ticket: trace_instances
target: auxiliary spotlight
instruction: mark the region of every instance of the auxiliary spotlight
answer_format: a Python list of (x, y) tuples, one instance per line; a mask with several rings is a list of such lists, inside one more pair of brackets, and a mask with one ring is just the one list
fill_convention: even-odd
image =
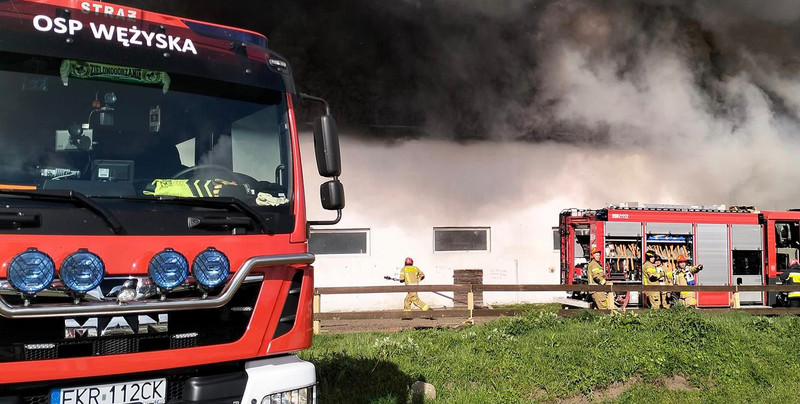
[(171, 290), (180, 285), (186, 280), (189, 271), (188, 262), (184, 256), (170, 248), (168, 248), (163, 251), (155, 255), (151, 260), (148, 267), (148, 273), (153, 282), (162, 289), (167, 290)]
[(54, 279), (55, 271), (55, 265), (52, 259), (48, 255), (33, 248), (19, 254), (13, 258), (8, 266), (8, 279), (12, 286), (21, 292), (29, 295), (33, 295), (47, 288)]
[(208, 288), (212, 288), (220, 285), (226, 280), (230, 272), (230, 266), (228, 258), (221, 252), (211, 247), (210, 247), (195, 257), (192, 266), (192, 273), (194, 277), (199, 283)]
[(85, 293), (94, 289), (102, 282), (104, 275), (105, 269), (103, 261), (96, 254), (92, 253), (85, 249), (81, 249), (69, 255), (62, 263), (60, 268), (59, 275), (65, 286), (74, 292)]

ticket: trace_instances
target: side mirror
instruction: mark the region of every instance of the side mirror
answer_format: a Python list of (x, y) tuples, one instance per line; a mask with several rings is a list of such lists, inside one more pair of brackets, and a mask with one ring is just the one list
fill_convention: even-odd
[(315, 151), (319, 174), (324, 177), (338, 177), (341, 173), (341, 161), (338, 134), (335, 121), (332, 115), (326, 114), (315, 119), (313, 128)]
[(320, 188), (320, 194), (322, 205), (325, 210), (342, 210), (345, 206), (345, 198), (343, 184), (337, 180), (331, 180), (322, 184)]
[(325, 210), (334, 210), (338, 213), (335, 220), (307, 221), (308, 230), (313, 225), (334, 225), (340, 222), (342, 215), (342, 210), (345, 205), (344, 188), (338, 177), (341, 173), (341, 164), (340, 149), (337, 128), (328, 103), (322, 98), (300, 93), (302, 99), (323, 104), (326, 113), (315, 120), (313, 130), (315, 151), (319, 175), (333, 179), (322, 184), (320, 188), (320, 194), (322, 205)]

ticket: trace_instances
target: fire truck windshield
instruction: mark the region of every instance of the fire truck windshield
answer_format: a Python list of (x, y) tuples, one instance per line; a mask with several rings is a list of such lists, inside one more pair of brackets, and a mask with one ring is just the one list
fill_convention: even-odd
[(0, 136), (0, 189), (70, 189), (98, 199), (156, 199), (233, 197), (263, 212), (289, 211), (291, 196), (291, 148), (286, 96), (281, 92), (137, 68), (81, 61), (36, 57), (4, 53), (0, 59)]

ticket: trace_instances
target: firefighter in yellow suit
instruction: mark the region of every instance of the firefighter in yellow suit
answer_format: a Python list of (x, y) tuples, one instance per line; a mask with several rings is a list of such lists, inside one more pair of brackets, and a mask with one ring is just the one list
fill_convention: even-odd
[[(661, 285), (672, 285), (673, 277), (673, 273), (671, 269), (664, 262), (660, 256), (656, 256), (655, 265), (659, 273), (663, 275), (663, 280), (658, 283)], [(660, 298), (661, 308), (670, 308), (671, 304), (670, 299), (671, 292), (666, 292), (662, 291), (660, 294)]]
[[(664, 275), (655, 264), (657, 257), (654, 251), (647, 251), (645, 255), (645, 261), (642, 268), (642, 275), (643, 285), (660, 285), (664, 280)], [(647, 298), (648, 306), (653, 309), (658, 309), (662, 308), (661, 299), (661, 292), (653, 292), (649, 291), (644, 293)]]
[[(675, 284), (681, 286), (692, 286), (696, 284), (695, 275), (703, 268), (702, 264), (695, 266), (687, 266), (688, 260), (682, 253), (677, 259), (677, 266), (676, 271), (674, 274)], [(680, 304), (691, 307), (697, 307), (697, 302), (696, 293), (692, 291), (682, 291), (678, 293), (680, 297), (679, 300)]]
[[(783, 271), (780, 278), (784, 284), (800, 284), (800, 261), (793, 259), (790, 263), (789, 268)], [(792, 291), (788, 293), (788, 299), (789, 307), (795, 308), (800, 307), (800, 291)]]
[[(592, 260), (588, 263), (588, 281), (589, 285), (605, 285), (611, 283), (606, 281), (604, 268), (601, 262), (601, 252), (596, 246), (591, 249)], [(613, 296), (610, 292), (597, 291), (592, 293), (592, 298), (598, 309), (614, 309)]]
[[(423, 272), (413, 265), (413, 259), (409, 257), (405, 261), (405, 265), (401, 271), (401, 276), (400, 280), (407, 285), (416, 285), (426, 277)], [(404, 300), (404, 311), (411, 311), (411, 305), (413, 304), (420, 308), (423, 311), (429, 311), (429, 306), (419, 299), (417, 292), (408, 292), (406, 297)]]

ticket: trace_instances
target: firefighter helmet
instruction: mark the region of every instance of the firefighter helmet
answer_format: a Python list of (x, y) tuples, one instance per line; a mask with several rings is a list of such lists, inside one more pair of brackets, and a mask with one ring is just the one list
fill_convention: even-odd
[(597, 247), (592, 247), (591, 250), (591, 254), (589, 255), (594, 255), (596, 253), (601, 253), (601, 250)]
[(651, 250), (649, 250), (645, 253), (645, 257), (648, 261), (652, 258), (657, 258), (657, 257), (656, 253)]
[(677, 263), (684, 262), (688, 262), (688, 259), (682, 254), (680, 255), (679, 255), (676, 261)]
[(800, 265), (800, 261), (797, 260), (799, 259), (794, 259), (790, 262), (789, 266), (791, 267)]
[(405, 260), (405, 264), (406, 266), (410, 266), (413, 265), (414, 262), (412, 258), (408, 257)]

